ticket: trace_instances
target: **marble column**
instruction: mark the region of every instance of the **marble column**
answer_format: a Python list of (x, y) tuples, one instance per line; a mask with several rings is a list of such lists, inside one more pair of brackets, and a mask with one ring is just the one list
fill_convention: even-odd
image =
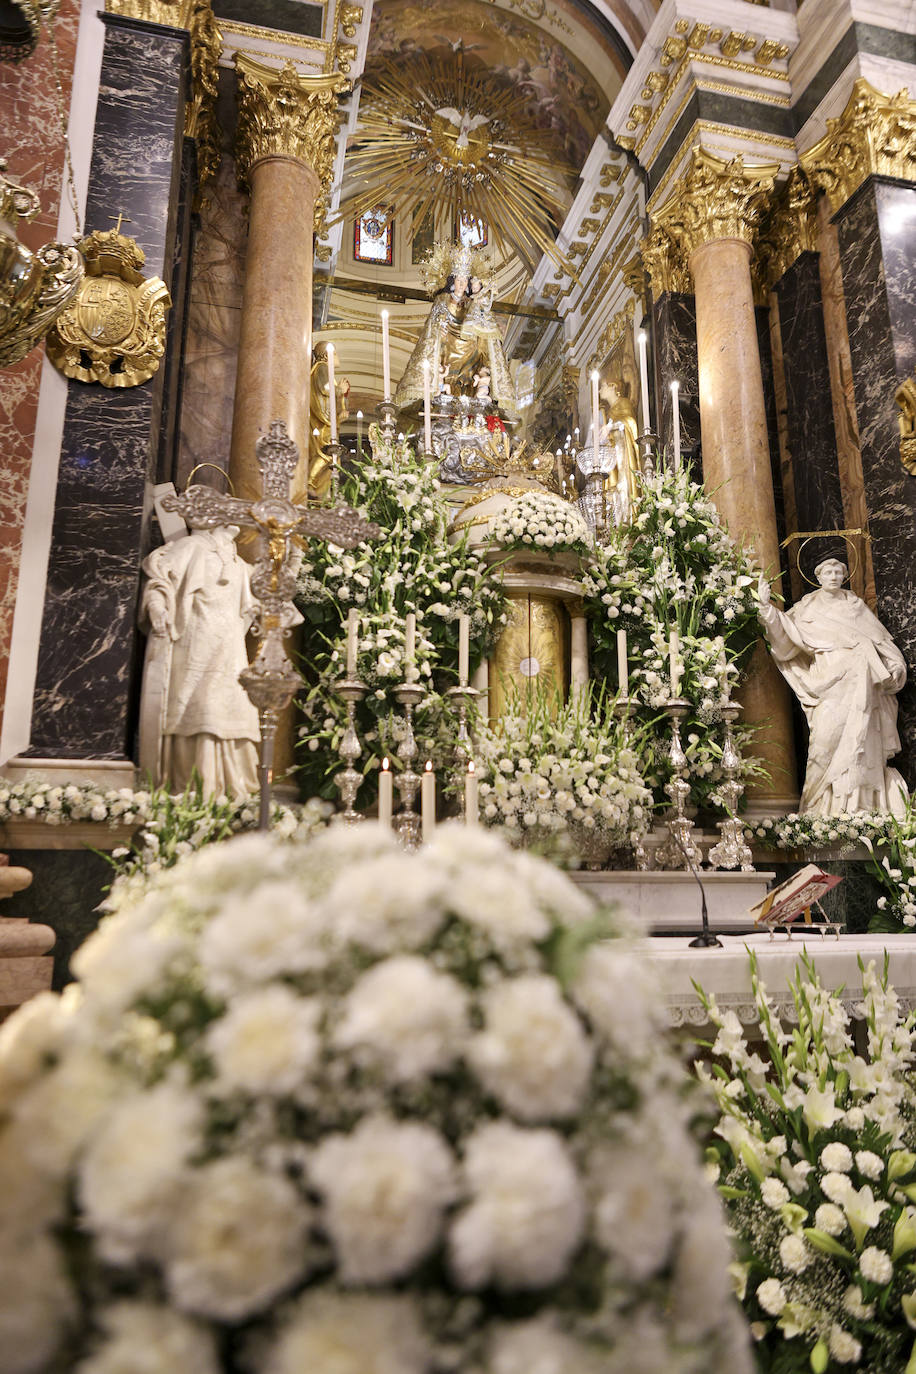
[(900, 386), (913, 378), (916, 367), (916, 102), (905, 95), (886, 97), (861, 79), (856, 82), (846, 108), (824, 139), (801, 158), (812, 183), (829, 194), (837, 228), (853, 377), (853, 385), (871, 544), (877, 613), (906, 657), (910, 680), (899, 696), (899, 722), (903, 751), (898, 763), (912, 788), (916, 782), (916, 479), (901, 466), (899, 415), (895, 394)]
[[(695, 289), (699, 391), (704, 480), (733, 535), (746, 541), (769, 576), (779, 582), (780, 556), (767, 418), (751, 274), (754, 230), (767, 194), (772, 189), (778, 165), (745, 166), (739, 156), (728, 163), (700, 147), (694, 150), (690, 167), (654, 218), (686, 254)], [(770, 775), (768, 782), (749, 789), (749, 800), (776, 808), (791, 803), (796, 793), (794, 744), (788, 687), (760, 643), (741, 695), (747, 722), (757, 727), (754, 751), (763, 758)]]
[(295, 485), (302, 489), (308, 448), (309, 384), (312, 342), (312, 268), (316, 205), (329, 187), (337, 125), (337, 94), (346, 83), (342, 76), (301, 76), (289, 61), (281, 70), (239, 53), (237, 57), (239, 112), (236, 157), (240, 181), (250, 188), (249, 224), (229, 472), (239, 495), (255, 496), (261, 491), (254, 444), (275, 419), (283, 420), (303, 459)]
[[(30, 756), (131, 761), (139, 672), (138, 639), (135, 624), (140, 565), (148, 541), (148, 484), (155, 480), (168, 357), (155, 375), (142, 385), (115, 391), (73, 380), (69, 383), (33, 709)], [(87, 230), (110, 228), (111, 217), (123, 212), (127, 230), (145, 252), (144, 274), (170, 280), (182, 226), (178, 225), (185, 106), (189, 79), (189, 33), (119, 15), (103, 14), (106, 30), (85, 218)]]

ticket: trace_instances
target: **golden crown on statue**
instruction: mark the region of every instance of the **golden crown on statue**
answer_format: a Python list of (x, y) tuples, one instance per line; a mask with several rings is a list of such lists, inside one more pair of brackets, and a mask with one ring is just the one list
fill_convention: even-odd
[(475, 275), (487, 284), (492, 276), (492, 265), (488, 254), (464, 244), (445, 241), (435, 243), (418, 270), (425, 288), (430, 295), (444, 288), (450, 275), (468, 277)]

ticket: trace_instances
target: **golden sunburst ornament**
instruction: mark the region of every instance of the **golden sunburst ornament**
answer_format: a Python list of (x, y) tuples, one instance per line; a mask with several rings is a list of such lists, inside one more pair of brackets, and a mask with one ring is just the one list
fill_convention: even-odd
[(567, 179), (576, 173), (553, 154), (551, 133), (538, 129), (526, 110), (526, 99), (507, 81), (485, 67), (470, 64), (460, 43), (455, 48), (419, 53), (407, 60), (386, 55), (374, 63), (363, 78), (360, 120), (347, 160), (347, 172), (365, 185), (342, 201), (341, 214), (359, 216), (377, 204), (381, 195), (422, 219), (432, 208), (450, 209), (455, 220), (483, 221), (490, 227), (491, 241), (499, 250), (513, 249), (532, 268), (543, 253), (570, 270), (553, 240), (568, 203)]

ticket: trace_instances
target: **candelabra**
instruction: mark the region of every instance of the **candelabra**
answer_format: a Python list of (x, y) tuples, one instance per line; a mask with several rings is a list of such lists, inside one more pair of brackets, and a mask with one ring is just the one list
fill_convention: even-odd
[[(619, 720), (622, 726), (624, 746), (629, 749), (633, 748), (630, 726), (631, 711), (637, 700), (628, 696), (617, 696), (613, 706), (614, 717)], [(650, 867), (650, 857), (643, 843), (643, 837), (638, 833), (633, 844), (634, 859), (637, 871), (648, 871)]]
[(725, 738), (722, 757), (722, 766), (726, 779), (718, 789), (728, 814), (725, 820), (718, 822), (720, 840), (710, 849), (708, 857), (711, 867), (718, 869), (740, 869), (746, 872), (754, 871), (752, 853), (744, 838), (743, 825), (738, 816), (738, 807), (744, 788), (739, 779), (741, 760), (735, 743), (732, 726), (740, 714), (741, 707), (738, 703), (726, 702), (720, 707), (725, 725)]
[(394, 781), (400, 795), (401, 809), (394, 819), (394, 825), (403, 846), (409, 850), (417, 850), (421, 841), (421, 819), (414, 809), (414, 803), (422, 778), (413, 770), (413, 761), (418, 753), (413, 727), (414, 710), (425, 694), (424, 689), (418, 683), (406, 681), (393, 690), (398, 701), (405, 709), (405, 734), (397, 750), (398, 757), (403, 761), (403, 768), (396, 776)]
[(327, 445), (327, 451), (330, 456), (330, 464), (331, 478), (329, 490), (330, 501), (335, 507), (339, 498), (339, 486), (341, 463), (345, 448), (339, 441), (335, 440)]
[(454, 763), (456, 779), (456, 796), (460, 798), (467, 767), (473, 756), (473, 746), (467, 723), (469, 708), (480, 694), (476, 689), (464, 683), (448, 689), (446, 694), (456, 707), (458, 716), (458, 729), (454, 755)]
[(655, 854), (660, 867), (669, 869), (698, 868), (702, 865), (702, 853), (693, 840), (694, 823), (685, 814), (685, 805), (690, 789), (687, 779), (688, 762), (682, 746), (680, 731), (680, 722), (690, 710), (690, 704), (686, 699), (676, 697), (665, 703), (665, 709), (671, 721), (671, 740), (669, 755), (673, 776), (664, 788), (673, 805), (666, 818), (668, 837)]
[(395, 421), (398, 412), (397, 408), (391, 400), (383, 400), (378, 407), (378, 413), (381, 418), (381, 434), (388, 440), (394, 439), (396, 430)]
[(652, 478), (654, 474), (654, 459), (659, 443), (659, 437), (646, 428), (638, 437), (638, 450), (640, 462), (640, 471), (645, 478)]
[(363, 778), (353, 765), (361, 753), (361, 746), (356, 729), (355, 718), (356, 705), (365, 697), (367, 688), (356, 676), (340, 678), (335, 684), (335, 691), (347, 704), (347, 723), (338, 751), (347, 766), (335, 776), (335, 784), (339, 790), (344, 810), (334, 816), (335, 821), (348, 825), (358, 824), (364, 818), (355, 810), (353, 804)]

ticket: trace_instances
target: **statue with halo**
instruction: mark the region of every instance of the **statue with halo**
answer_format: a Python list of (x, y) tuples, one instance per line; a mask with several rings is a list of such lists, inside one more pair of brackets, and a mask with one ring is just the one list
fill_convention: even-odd
[(906, 663), (889, 634), (860, 597), (842, 587), (849, 568), (834, 556), (820, 560), (814, 571), (819, 586), (785, 613), (772, 605), (769, 582), (762, 575), (759, 582), (760, 616), (774, 659), (804, 708), (810, 731), (807, 769), (799, 811), (827, 815), (874, 809), (902, 814), (907, 793), (903, 777), (887, 763), (900, 750), (896, 696), (906, 681)]

